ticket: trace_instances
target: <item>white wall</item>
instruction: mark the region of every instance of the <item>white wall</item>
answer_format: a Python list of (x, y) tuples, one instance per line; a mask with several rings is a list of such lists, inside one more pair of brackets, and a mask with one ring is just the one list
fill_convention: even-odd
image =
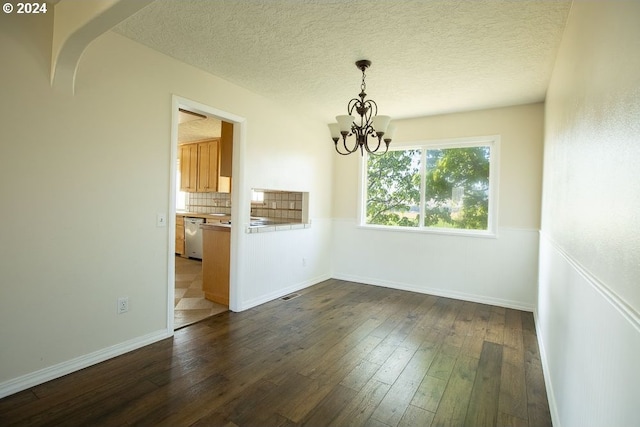
[[(77, 74), (75, 95), (57, 93), (50, 88), (51, 14), (36, 16), (1, 15), (0, 20), (0, 49), (3, 59), (2, 75), (0, 187), (3, 204), (1, 225), (0, 281), (0, 396), (4, 395), (172, 334), (167, 328), (167, 298), (171, 255), (169, 228), (156, 228), (156, 213), (170, 213), (170, 182), (172, 95), (178, 95), (246, 119), (242, 166), (234, 183), (248, 211), (251, 187), (309, 191), (312, 229), (258, 236), (239, 233), (236, 243), (238, 270), (235, 277), (239, 307), (247, 307), (264, 299), (308, 285), (329, 275), (329, 259), (326, 251), (331, 201), (329, 179), (333, 157), (326, 136), (326, 126), (231, 84), (110, 32), (99, 38), (84, 53)], [(130, 312), (116, 315), (116, 297), (129, 296)], [(278, 264), (264, 262), (273, 256), (266, 241), (278, 250)], [(297, 254), (308, 253), (309, 261), (304, 267)]]
[(545, 123), (545, 151), (538, 319), (539, 337), (555, 426), (626, 426), (638, 424), (638, 399), (640, 339), (640, 190), (640, 33), (640, 2), (589, 2), (575, 1), (572, 7), (547, 96)]
[(336, 159), (334, 187), (334, 214), (335, 218), (332, 267), (334, 277), (397, 288), (530, 310), (534, 308), (536, 295), (538, 236), (541, 189), (543, 130), (543, 103), (406, 120), (399, 121), (394, 147), (413, 142), (500, 134), (499, 197), (497, 238), (486, 238), (377, 230), (359, 228), (357, 223), (359, 167), (356, 155)]

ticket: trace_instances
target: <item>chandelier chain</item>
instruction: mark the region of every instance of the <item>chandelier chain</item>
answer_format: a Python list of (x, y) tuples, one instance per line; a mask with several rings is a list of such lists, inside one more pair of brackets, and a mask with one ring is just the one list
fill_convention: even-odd
[(364, 69), (362, 71), (362, 76), (361, 91), (364, 92), (366, 88), (365, 78), (366, 76)]

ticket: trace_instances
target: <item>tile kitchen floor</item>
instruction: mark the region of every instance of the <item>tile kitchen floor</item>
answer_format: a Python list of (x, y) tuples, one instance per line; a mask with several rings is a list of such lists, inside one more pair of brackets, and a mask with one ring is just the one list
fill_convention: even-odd
[(204, 298), (204, 294), (202, 290), (202, 261), (175, 256), (175, 294), (174, 317), (174, 329), (178, 329), (206, 318), (228, 310), (228, 307), (210, 301)]

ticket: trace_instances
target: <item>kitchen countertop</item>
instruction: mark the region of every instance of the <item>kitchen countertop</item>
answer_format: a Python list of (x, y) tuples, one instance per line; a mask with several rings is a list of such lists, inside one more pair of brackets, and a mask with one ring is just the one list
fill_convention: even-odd
[[(266, 217), (255, 217), (251, 216), (249, 225), (245, 224), (247, 233), (278, 231), (298, 229), (310, 228), (310, 223), (292, 222), (286, 219)], [(200, 228), (204, 230), (212, 230), (216, 229), (229, 231), (231, 227), (231, 215), (216, 213), (212, 214), (208, 213), (199, 213), (184, 211), (176, 211), (176, 215), (180, 216), (198, 218), (202, 218), (213, 221), (200, 224)]]
[[(251, 217), (249, 222), (248, 228), (259, 228), (281, 226), (303, 225), (303, 224), (275, 218), (261, 217)], [(218, 227), (231, 228), (231, 223), (230, 218), (224, 218), (219, 222), (209, 222), (201, 224), (199, 228), (208, 229)]]
[(179, 216), (190, 217), (194, 218), (215, 219), (227, 220), (232, 216), (229, 214), (213, 213), (200, 213), (184, 211), (176, 211), (176, 215)]

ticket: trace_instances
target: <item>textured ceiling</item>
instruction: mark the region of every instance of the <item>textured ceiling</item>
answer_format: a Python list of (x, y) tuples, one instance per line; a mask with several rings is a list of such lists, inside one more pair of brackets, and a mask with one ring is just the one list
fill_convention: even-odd
[(271, 99), (318, 115), (329, 123), (336, 114), (345, 114), (347, 101), (359, 94), (361, 74), (354, 64), (357, 59), (370, 59), (373, 65), (367, 72), (367, 94), (378, 103), (379, 113), (404, 118), (543, 101), (571, 1), (517, 1), (477, 0), (469, 1), (307, 0), (158, 0), (114, 28), (116, 32), (150, 47)]
[(178, 143), (198, 141), (222, 136), (221, 135), (222, 122), (218, 119), (193, 112), (180, 108), (178, 115)]
[(217, 119), (209, 117), (204, 119), (194, 120), (178, 124), (178, 141), (179, 143), (203, 140), (221, 136), (221, 121)]

